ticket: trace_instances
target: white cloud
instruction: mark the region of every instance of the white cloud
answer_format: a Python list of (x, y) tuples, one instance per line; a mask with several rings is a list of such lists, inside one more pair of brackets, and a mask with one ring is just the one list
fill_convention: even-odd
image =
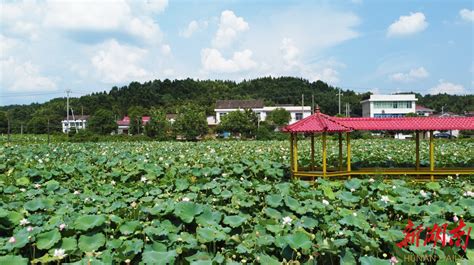
[(399, 19), (389, 26), (387, 34), (388, 37), (402, 36), (411, 35), (422, 31), (427, 28), (428, 24), (425, 20), (425, 15), (420, 12), (412, 13), (408, 16), (400, 16)]
[(206, 48), (201, 51), (201, 59), (202, 65), (204, 70), (209, 72), (224, 73), (233, 73), (243, 71), (247, 71), (257, 67), (257, 63), (252, 59), (252, 51), (248, 49), (238, 52), (234, 53), (231, 59), (225, 59), (218, 49)]
[(161, 46), (161, 53), (166, 56), (172, 55), (171, 54), (171, 49), (170, 45), (166, 44), (165, 44)]
[(336, 70), (332, 68), (325, 68), (321, 70), (314, 73), (310, 76), (310, 80), (313, 81), (315, 81), (320, 80), (330, 84), (334, 84), (339, 82), (340, 81), (339, 76), (339, 72)]
[(6, 37), (2, 34), (0, 34), (0, 58), (6, 57), (8, 52), (18, 45), (18, 43), (15, 39)]
[(135, 6), (133, 7), (137, 9), (137, 13), (153, 13), (157, 14), (163, 12), (166, 8), (168, 5), (168, 0), (127, 0), (130, 6)]
[(100, 45), (96, 54), (92, 57), (91, 62), (103, 83), (121, 83), (133, 81), (142, 81), (149, 77), (149, 73), (139, 65), (147, 53), (147, 50), (131, 46), (122, 45), (115, 40), (110, 40)]
[(238, 33), (246, 31), (249, 29), (248, 23), (241, 17), (237, 17), (234, 13), (234, 11), (226, 10), (221, 13), (220, 21), (219, 24), (218, 29), (212, 43), (214, 47), (221, 48), (229, 46), (237, 37)]
[(429, 90), (429, 93), (432, 94), (438, 94), (442, 93), (453, 94), (464, 94), (465, 92), (465, 90), (463, 86), (458, 84), (454, 84), (449, 82), (447, 82), (441, 79), (437, 85)]
[(16, 60), (11, 57), (0, 61), (0, 65), (2, 70), (0, 77), (0, 84), (10, 91), (21, 92), (47, 91), (51, 91), (56, 89), (56, 83), (50, 78), (42, 75), (38, 67), (29, 61), (25, 62), (20, 62)]
[(192, 20), (185, 29), (180, 31), (179, 35), (185, 38), (189, 38), (195, 33), (202, 30), (206, 29), (208, 25), (208, 22), (206, 21), (200, 21)]
[(474, 22), (474, 10), (465, 9), (461, 9), (459, 13), (462, 19), (463, 19), (470, 22)]
[(409, 82), (427, 78), (429, 75), (428, 71), (423, 67), (418, 67), (420, 68), (414, 68), (409, 71), (410, 72), (404, 73), (400, 72), (390, 75), (389, 78), (394, 81), (401, 82)]
[(148, 17), (143, 17), (145, 18), (133, 18), (127, 25), (127, 31), (131, 34), (136, 36), (137, 37), (143, 37), (145, 40), (153, 42), (157, 42), (161, 41), (162, 35), (159, 25), (152, 20), (152, 19)]
[(21, 1), (15, 2), (2, 2), (0, 5), (0, 14), (1, 12), (0, 26), (4, 34), (8, 33), (12, 35), (26, 37), (32, 40), (38, 39), (39, 35), (40, 24), (41, 24), (40, 20), (44, 13), (44, 9), (42, 5), (39, 4), (34, 1)]
[(119, 28), (122, 24), (125, 18), (129, 18), (131, 11), (129, 6), (126, 1), (100, 1), (96, 2), (82, 1), (55, 1), (51, 0), (47, 2), (47, 12), (44, 23), (48, 26), (71, 30), (85, 29), (94, 30), (114, 30)]
[(153, 42), (157, 42), (161, 41), (162, 33), (158, 24), (146, 13), (161, 12), (166, 6), (168, 1), (157, 1), (156, 3), (152, 1), (129, 1), (121, 0), (92, 2), (86, 1), (54, 1), (52, 0), (47, 2), (45, 8), (47, 12), (44, 19), (44, 24), (46, 27), (55, 28), (68, 31), (86, 31), (95, 32), (100, 31), (119, 32), (123, 32), (146, 41)]
[(297, 64), (298, 64), (298, 59), (300, 52), (298, 48), (296, 46), (294, 42), (291, 38), (284, 38), (280, 47), (280, 50), (282, 54), (283, 59), (287, 66), (291, 67)]

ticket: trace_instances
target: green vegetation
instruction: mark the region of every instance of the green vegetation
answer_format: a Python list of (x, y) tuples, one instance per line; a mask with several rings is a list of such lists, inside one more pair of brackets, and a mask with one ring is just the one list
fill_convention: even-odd
[(286, 110), (282, 108), (277, 108), (268, 114), (267, 113), (266, 121), (269, 125), (277, 127), (281, 127), (287, 125), (291, 119), (291, 117), (290, 113)]
[(188, 140), (194, 140), (201, 136), (205, 136), (208, 132), (208, 128), (206, 116), (205, 111), (200, 107), (196, 105), (191, 104), (187, 104), (182, 107), (178, 110), (176, 120), (173, 125), (174, 130), (176, 134), (183, 137)]
[[(315, 101), (321, 108), (322, 112), (331, 115), (337, 114), (338, 110), (337, 94), (339, 89), (320, 81), (312, 82), (304, 79), (291, 77), (265, 77), (241, 82), (210, 80), (194, 80), (190, 79), (178, 80), (156, 80), (143, 83), (133, 82), (126, 86), (120, 88), (114, 87), (108, 92), (101, 92), (70, 99), (70, 105), (76, 113), (83, 109), (84, 114), (93, 114), (100, 108), (111, 110), (117, 118), (127, 115), (132, 116), (131, 108), (141, 107), (141, 112), (149, 115), (150, 108), (160, 108), (166, 113), (176, 113), (179, 108), (189, 103), (203, 107), (206, 115), (212, 115), (216, 100), (223, 99), (263, 99), (266, 105), (283, 104), (301, 105), (301, 94), (307, 99), (314, 95)], [(42, 104), (34, 103), (27, 105), (13, 105), (0, 107), (0, 111), (7, 111), (11, 119), (13, 133), (19, 133), (23, 124), (24, 132), (33, 133), (44, 132), (48, 122), (43, 118), (46, 114), (50, 116), (50, 130), (61, 131), (60, 120), (65, 117), (66, 107), (66, 98), (56, 98)], [(474, 111), (474, 94), (461, 96), (444, 94), (436, 95), (424, 95), (417, 94), (418, 104), (434, 109), (441, 113), (441, 107), (445, 105), (445, 111), (462, 114), (466, 111)], [(349, 103), (351, 108), (351, 116), (362, 116), (360, 101), (370, 93), (357, 93), (351, 90), (343, 90), (342, 104)], [(309, 105), (311, 100), (307, 100), (304, 105)], [(0, 117), (0, 126), (3, 124)], [(0, 127), (1, 131), (6, 127)]]
[(166, 112), (165, 114), (162, 110), (156, 109), (152, 109), (150, 112), (150, 121), (146, 124), (144, 129), (145, 131), (145, 135), (146, 135), (151, 138), (158, 140), (165, 140), (170, 139), (171, 133), (171, 126), (170, 122), (166, 119)]
[[(432, 243), (424, 248), (422, 238), (419, 246), (401, 249), (394, 245), (403, 239), (403, 231), (409, 219), (430, 228), (435, 224), (449, 224), (448, 231), (456, 226), (453, 219), (461, 217), (469, 228), (474, 226), (473, 176), (453, 176), (436, 183), (415, 183), (406, 178), (388, 182), (381, 178), (340, 181), (318, 180), (314, 186), (307, 182), (291, 181), (288, 176), (289, 146), (288, 141), (202, 141), (204, 142), (66, 143), (27, 145), (0, 145), (0, 264), (13, 264), (71, 262), (75, 264), (97, 263), (166, 264), (228, 264), (233, 261), (239, 263), (278, 264), (283, 261), (313, 262), (321, 264), (389, 264), (388, 260), (393, 256), (402, 262), (407, 255), (432, 253)], [(413, 142), (389, 140), (353, 140), (353, 156), (356, 164), (369, 161), (371, 165), (385, 166), (389, 163), (413, 162)], [(474, 142), (465, 140), (440, 141), (436, 145), (437, 166), (474, 165)], [(458, 262), (469, 264), (473, 262), (474, 233), (471, 232), (467, 253), (456, 246), (441, 246), (439, 241), (433, 252), (440, 256), (454, 256)], [(309, 145), (307, 141), (300, 141), (302, 163), (306, 162)], [(337, 153), (335, 141), (330, 141), (328, 155), (333, 161)], [(426, 142), (422, 142), (422, 160), (427, 157)]]
[(87, 124), (87, 129), (94, 133), (102, 135), (106, 135), (109, 134), (117, 129), (117, 125), (115, 121), (114, 120), (113, 114), (111, 111), (103, 109), (98, 109), (90, 118)]
[(222, 132), (226, 131), (245, 138), (250, 138), (254, 137), (257, 129), (258, 123), (258, 119), (256, 113), (248, 109), (243, 111), (234, 111), (227, 114), (221, 118), (221, 121), (217, 128), (218, 131)]

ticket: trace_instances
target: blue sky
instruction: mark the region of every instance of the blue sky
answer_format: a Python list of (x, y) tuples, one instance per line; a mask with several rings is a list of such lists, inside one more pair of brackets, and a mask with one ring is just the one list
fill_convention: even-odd
[(134, 1), (128, 0), (82, 1), (2, 1), (0, 15), (0, 105), (40, 102), (65, 95), (65, 89), (71, 89), (74, 97), (97, 91), (107, 91), (113, 86), (120, 86), (136, 81), (170, 78), (229, 79), (238, 81), (263, 76), (296, 76), (311, 80), (322, 80), (330, 84), (361, 92), (387, 93), (413, 91), (423, 93), (474, 94), (474, 14), (473, 1), (371, 1), (365, 0), (343, 1), (172, 1), (160, 0)]

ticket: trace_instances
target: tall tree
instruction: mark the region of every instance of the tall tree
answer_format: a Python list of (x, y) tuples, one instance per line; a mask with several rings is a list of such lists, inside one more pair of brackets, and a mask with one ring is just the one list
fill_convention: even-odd
[(0, 133), (7, 133), (8, 127), (8, 122), (7, 113), (3, 111), (0, 111)]
[(255, 113), (251, 110), (246, 110), (242, 111), (234, 111), (229, 113), (223, 117), (217, 129), (219, 131), (226, 131), (230, 132), (234, 134), (239, 134), (247, 138), (254, 137), (257, 130), (258, 119)]
[(277, 127), (281, 127), (288, 124), (291, 119), (291, 113), (286, 110), (282, 108), (277, 108), (267, 114), (266, 121), (271, 125), (273, 125)]
[(166, 118), (166, 113), (162, 110), (156, 108), (152, 108), (150, 111), (150, 121), (145, 125), (144, 129), (147, 136), (154, 138), (158, 140), (165, 140), (169, 138), (170, 127), (170, 123), (169, 122)]
[(117, 125), (113, 114), (110, 110), (103, 109), (99, 109), (90, 117), (87, 123), (86, 128), (91, 131), (95, 133), (104, 135), (109, 134), (116, 130), (117, 129)]
[(193, 140), (208, 133), (208, 128), (205, 110), (197, 105), (192, 104), (188, 104), (178, 109), (176, 120), (173, 125), (176, 134), (184, 137), (188, 140)]
[(141, 106), (134, 106), (129, 108), (128, 113), (130, 118), (130, 122), (129, 133), (132, 134), (139, 134), (143, 133), (143, 124), (142, 117), (147, 113), (147, 109)]

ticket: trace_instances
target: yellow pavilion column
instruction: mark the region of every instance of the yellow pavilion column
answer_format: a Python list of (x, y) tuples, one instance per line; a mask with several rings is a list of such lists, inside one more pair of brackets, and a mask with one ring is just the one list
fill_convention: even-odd
[(314, 161), (315, 163), (314, 159), (315, 155), (314, 144), (314, 133), (312, 133), (311, 136), (311, 156), (310, 167), (313, 172), (314, 169)]
[(322, 166), (323, 176), (326, 176), (327, 167), (326, 162), (327, 151), (326, 140), (327, 133), (325, 132), (323, 132), (322, 137)]
[(298, 171), (298, 153), (297, 142), (298, 138), (296, 132), (293, 137), (294, 138), (293, 149), (293, 160), (294, 166), (293, 164), (294, 172), (297, 173)]
[(346, 137), (347, 157), (347, 172), (349, 173), (349, 177), (350, 177), (351, 167), (351, 151), (350, 136), (350, 132), (346, 132)]
[(294, 170), (294, 153), (293, 155), (294, 147), (294, 137), (293, 133), (290, 133), (290, 164), (291, 174), (293, 178)]
[[(429, 147), (430, 163), (430, 171), (433, 172), (434, 170), (434, 165), (435, 161), (434, 156), (434, 142), (433, 131), (430, 131)], [(434, 176), (435, 175), (431, 174), (431, 181), (434, 181)]]
[(338, 156), (339, 154), (339, 171), (342, 171), (343, 165), (343, 160), (342, 147), (343, 149), (342, 140), (342, 132), (339, 132), (338, 135), (339, 148), (338, 152), (339, 150)]
[(420, 168), (420, 154), (419, 150), (420, 144), (420, 135), (418, 131), (415, 131), (416, 147), (416, 163), (415, 165), (417, 172)]

